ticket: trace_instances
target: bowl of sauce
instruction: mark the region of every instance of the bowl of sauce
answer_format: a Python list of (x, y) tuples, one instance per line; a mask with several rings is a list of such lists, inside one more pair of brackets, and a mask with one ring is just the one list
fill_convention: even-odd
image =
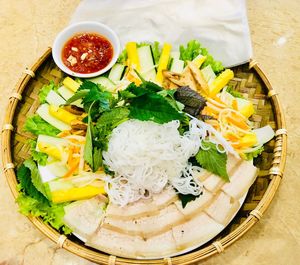
[(107, 26), (98, 22), (90, 21), (86, 21), (70, 25), (58, 34), (53, 44), (52, 53), (54, 61), (61, 70), (68, 74), (76, 77), (87, 78), (94, 77), (102, 74), (110, 69), (114, 65), (118, 58), (120, 51), (120, 42), (115, 32)]

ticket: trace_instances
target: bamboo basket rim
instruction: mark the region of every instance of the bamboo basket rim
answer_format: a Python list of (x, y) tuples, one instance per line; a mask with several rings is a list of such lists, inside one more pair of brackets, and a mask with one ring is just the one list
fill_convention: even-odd
[[(271, 180), (262, 198), (255, 209), (251, 211), (248, 217), (235, 229), (230, 233), (221, 239), (212, 243), (205, 247), (180, 256), (170, 258), (145, 260), (130, 259), (118, 257), (92, 250), (72, 241), (65, 236), (60, 234), (49, 225), (44, 223), (41, 218), (32, 217), (28, 217), (31, 222), (45, 235), (59, 246), (81, 257), (100, 264), (116, 265), (125, 264), (160, 264), (177, 265), (191, 264), (197, 262), (224, 251), (228, 247), (240, 238), (259, 221), (269, 206), (278, 188), (282, 178), (285, 166), (287, 150), (287, 136), (286, 125), (284, 116), (277, 92), (273, 88), (270, 82), (263, 71), (255, 60), (249, 61), (249, 68), (253, 68), (260, 78), (268, 90), (268, 95), (271, 100), (273, 110), (275, 114), (275, 119), (277, 126), (275, 141), (279, 146), (274, 153), (276, 153), (276, 162), (273, 157), (272, 167), (269, 172)], [(18, 195), (16, 176), (12, 159), (11, 145), (11, 141), (13, 130), (12, 124), (17, 105), (27, 84), (34, 76), (35, 71), (51, 56), (51, 50), (50, 46), (31, 68), (25, 70), (9, 100), (2, 128), (1, 144), (2, 164), (7, 181), (15, 199)]]

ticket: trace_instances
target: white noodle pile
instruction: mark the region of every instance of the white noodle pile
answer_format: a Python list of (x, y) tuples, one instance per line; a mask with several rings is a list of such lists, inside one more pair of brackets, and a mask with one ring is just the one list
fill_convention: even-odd
[(148, 197), (155, 193), (160, 193), (169, 181), (180, 193), (198, 195), (201, 191), (200, 187), (193, 181), (194, 175), (202, 168), (191, 166), (187, 160), (198, 152), (200, 144), (199, 138), (187, 135), (181, 136), (178, 131), (179, 121), (173, 121), (162, 125), (149, 121), (145, 122), (136, 120), (128, 120), (113, 130), (109, 143), (107, 152), (103, 152), (104, 162), (110, 170), (115, 172), (115, 177), (108, 177), (106, 189), (111, 200), (115, 203), (121, 205), (136, 201), (142, 198)]
[(108, 146), (107, 152), (103, 152), (104, 162), (110, 170), (116, 172), (114, 177), (108, 176), (106, 179), (106, 190), (111, 201), (116, 204), (123, 206), (131, 202), (137, 201), (141, 198), (149, 198), (152, 194), (161, 192), (168, 183), (177, 189), (179, 193), (198, 195), (202, 192), (202, 185), (198, 180), (197, 176), (202, 169), (201, 167), (193, 166), (188, 161), (189, 158), (196, 155), (200, 147), (204, 149), (202, 142), (207, 141), (215, 143), (219, 151), (237, 155), (231, 145), (212, 126), (189, 115), (192, 118), (189, 124), (189, 130), (185, 132), (183, 136), (179, 134), (178, 129), (180, 122), (175, 120), (162, 125), (149, 121), (145, 122), (136, 120), (129, 120), (121, 124), (113, 130)]

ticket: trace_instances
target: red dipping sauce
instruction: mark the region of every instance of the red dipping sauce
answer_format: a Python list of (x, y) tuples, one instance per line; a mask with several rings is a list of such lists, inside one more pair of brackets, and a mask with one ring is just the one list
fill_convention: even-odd
[(109, 40), (103, 36), (98, 34), (90, 33), (82, 33), (75, 36), (68, 40), (64, 46), (62, 52), (62, 61), (68, 68), (74, 72), (84, 74), (93, 73), (98, 71), (104, 68), (109, 64), (112, 59), (113, 55), (113, 47)]

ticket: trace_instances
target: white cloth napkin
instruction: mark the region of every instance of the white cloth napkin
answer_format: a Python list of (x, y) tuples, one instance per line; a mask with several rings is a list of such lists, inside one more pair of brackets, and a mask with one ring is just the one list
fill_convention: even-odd
[(82, 0), (71, 19), (71, 23), (89, 20), (95, 20), (108, 25), (116, 31), (120, 38), (122, 46), (129, 41), (152, 41), (169, 42), (175, 46), (183, 44), (192, 39), (197, 39), (208, 49), (215, 59), (219, 60), (227, 67), (244, 63), (249, 61), (252, 56), (252, 51), (250, 35), (247, 18), (246, 5), (245, 0), (140, 0)]

